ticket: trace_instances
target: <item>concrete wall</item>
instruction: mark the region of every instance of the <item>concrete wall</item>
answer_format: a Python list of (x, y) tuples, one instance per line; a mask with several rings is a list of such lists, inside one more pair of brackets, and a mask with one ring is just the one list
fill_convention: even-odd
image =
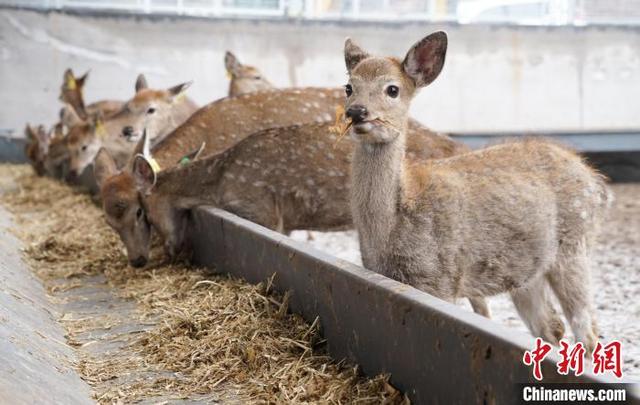
[(416, 23), (381, 25), (345, 23), (226, 21), (162, 18), (107, 17), (49, 14), (3, 9), (0, 15), (0, 128), (22, 128), (25, 121), (53, 123), (59, 106), (57, 99), (63, 71), (70, 66), (80, 73), (91, 68), (91, 77), (86, 89), (87, 101), (109, 98), (122, 99), (132, 96), (134, 79), (139, 72), (146, 72), (151, 86), (169, 86), (188, 79), (196, 81), (189, 93), (196, 101), (203, 104), (225, 95), (227, 84), (222, 60), (225, 49), (234, 50), (244, 61), (261, 67), (265, 75), (279, 86), (304, 85), (337, 86), (344, 84), (346, 79), (341, 50), (345, 36), (350, 36), (372, 52), (402, 56), (411, 44), (425, 34), (438, 29), (446, 29), (450, 36), (450, 50), (443, 75), (419, 96), (413, 106), (413, 116), (435, 129), (449, 131), (640, 128), (640, 28), (551, 28), (463, 26)]

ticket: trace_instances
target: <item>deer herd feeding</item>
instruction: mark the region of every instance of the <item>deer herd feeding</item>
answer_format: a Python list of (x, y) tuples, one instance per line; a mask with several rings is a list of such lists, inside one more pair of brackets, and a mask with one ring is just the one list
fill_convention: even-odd
[(485, 297), (508, 291), (523, 320), (534, 335), (557, 344), (564, 334), (564, 324), (551, 303), (551, 291), (557, 298), (577, 340), (592, 350), (598, 335), (590, 288), (590, 252), (611, 198), (603, 177), (587, 166), (577, 154), (545, 139), (516, 140), (474, 151), (446, 136), (431, 131), (407, 115), (416, 92), (434, 81), (443, 69), (448, 43), (446, 34), (438, 31), (418, 41), (402, 59), (370, 55), (348, 38), (343, 49), (349, 82), (342, 88), (274, 88), (256, 68), (243, 65), (228, 51), (224, 61), (231, 80), (228, 97), (198, 108), (185, 94), (190, 82), (163, 89), (151, 89), (143, 75), (138, 76), (132, 98), (124, 102), (107, 100), (85, 105), (83, 88), (88, 76), (75, 77), (70, 69), (65, 72), (60, 99), (64, 104), (59, 121), (49, 132), (42, 126), (25, 128), (29, 140), (26, 153), (37, 174), (72, 180), (92, 165), (107, 223), (120, 235), (132, 267), (143, 267), (148, 261), (152, 232), (160, 236), (169, 260), (189, 253), (189, 210), (200, 205), (214, 205), (284, 234), (296, 230), (330, 231), (356, 228), (365, 267), (446, 300), (469, 299), (475, 311), (489, 317)]

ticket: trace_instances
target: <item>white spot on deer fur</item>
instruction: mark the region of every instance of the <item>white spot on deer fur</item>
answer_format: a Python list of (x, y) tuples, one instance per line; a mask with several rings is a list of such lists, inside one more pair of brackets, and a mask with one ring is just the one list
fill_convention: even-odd
[(238, 179), (241, 183), (245, 183), (246, 182), (246, 178), (242, 175), (240, 175)]
[(255, 181), (253, 184), (254, 187), (264, 187), (267, 183), (263, 181)]
[(329, 113), (325, 113), (323, 116), (324, 120), (329, 121), (332, 119), (331, 115)]
[(313, 179), (310, 178), (306, 180), (306, 184), (311, 187), (315, 185), (315, 183)]
[(321, 98), (325, 98), (328, 96), (324, 93), (322, 92), (317, 95)]
[(236, 179), (235, 178), (235, 177), (232, 173), (228, 173), (228, 172), (224, 174), (225, 178), (232, 180)]

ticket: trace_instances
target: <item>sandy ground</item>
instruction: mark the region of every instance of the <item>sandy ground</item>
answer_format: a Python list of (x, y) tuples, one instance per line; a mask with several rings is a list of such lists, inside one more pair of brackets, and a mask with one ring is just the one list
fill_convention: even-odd
[[(592, 272), (594, 297), (601, 337), (603, 341), (608, 342), (615, 339), (621, 341), (623, 345), (624, 377), (640, 382), (640, 205), (640, 185), (636, 184), (611, 186), (616, 198), (602, 232), (594, 256)], [(307, 242), (316, 248), (361, 265), (356, 232), (343, 232), (327, 233), (313, 232), (315, 240), (307, 241), (307, 232), (294, 232), (292, 237), (297, 240)], [(517, 314), (508, 295), (499, 295), (489, 299), (493, 319), (525, 333), (530, 333)], [(466, 300), (460, 300), (459, 305), (471, 310)]]

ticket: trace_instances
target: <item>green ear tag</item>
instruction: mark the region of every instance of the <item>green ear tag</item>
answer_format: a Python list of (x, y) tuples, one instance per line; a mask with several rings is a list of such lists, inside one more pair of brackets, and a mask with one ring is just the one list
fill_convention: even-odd
[(180, 160), (179, 164), (182, 166), (184, 166), (190, 163), (191, 159), (187, 156), (185, 156)]

